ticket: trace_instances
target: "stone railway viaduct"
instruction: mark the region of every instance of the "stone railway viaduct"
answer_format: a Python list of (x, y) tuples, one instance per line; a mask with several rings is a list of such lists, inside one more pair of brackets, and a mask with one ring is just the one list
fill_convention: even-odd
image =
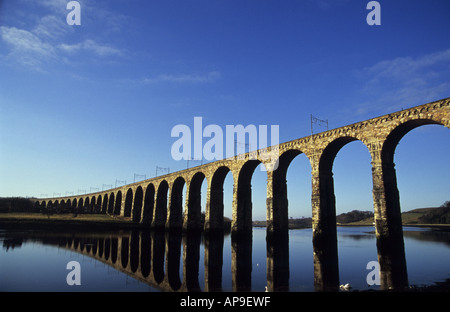
[[(318, 259), (316, 270), (323, 271), (316, 276), (324, 276), (329, 281), (338, 278), (337, 267), (325, 259), (337, 258), (336, 214), (333, 175), (332, 171), (334, 159), (341, 148), (350, 142), (359, 140), (366, 146), (371, 156), (373, 191), (373, 199), (378, 256), (381, 270), (390, 273), (381, 277), (388, 279), (393, 287), (400, 287), (407, 283), (400, 205), (394, 160), (395, 149), (402, 137), (414, 128), (429, 124), (437, 124), (450, 128), (450, 98), (444, 99), (291, 141), (231, 158), (218, 161), (96, 193), (56, 198), (41, 198), (36, 200), (36, 205), (42, 208), (49, 207), (80, 208), (94, 212), (120, 215), (149, 226), (154, 229), (182, 229), (186, 231), (201, 230), (201, 184), (207, 179), (206, 210), (204, 228), (205, 234), (223, 230), (223, 184), (228, 173), (233, 177), (232, 223), (231, 230), (233, 236), (245, 235), (252, 227), (251, 177), (256, 167), (261, 163), (267, 168), (267, 185), (266, 214), (268, 247), (271, 241), (282, 239), (288, 235), (288, 207), (286, 174), (290, 163), (297, 155), (304, 153), (310, 161), (312, 184), (311, 196), (314, 257)], [(186, 188), (185, 204), (182, 203), (184, 185)], [(279, 252), (274, 249), (267, 252)]]

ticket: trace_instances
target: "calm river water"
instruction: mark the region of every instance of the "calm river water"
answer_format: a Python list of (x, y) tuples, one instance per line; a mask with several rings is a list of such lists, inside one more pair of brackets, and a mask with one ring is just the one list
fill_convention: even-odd
[[(174, 290), (227, 291), (264, 291), (268, 283), (268, 265), (265, 236), (266, 228), (254, 228), (251, 242), (240, 246), (233, 246), (230, 235), (211, 241), (201, 236), (187, 236), (127, 230), (95, 232), (67, 231), (53, 232), (0, 229), (0, 239), (2, 246), (0, 253), (0, 291), (126, 291), (139, 292)], [(404, 227), (404, 238), (409, 284), (419, 286), (432, 284), (450, 279), (450, 232), (435, 231), (426, 228)], [(380, 289), (376, 285), (368, 286), (366, 279), (371, 270), (366, 268), (369, 261), (377, 261), (376, 240), (373, 227), (338, 227), (339, 278), (341, 284), (350, 284), (353, 290)], [(289, 292), (314, 292), (314, 275), (312, 237), (311, 229), (289, 230), (289, 271), (288, 276)], [(68, 285), (67, 276), (77, 274), (81, 285)], [(80, 263), (79, 271), (66, 266), (71, 260)]]

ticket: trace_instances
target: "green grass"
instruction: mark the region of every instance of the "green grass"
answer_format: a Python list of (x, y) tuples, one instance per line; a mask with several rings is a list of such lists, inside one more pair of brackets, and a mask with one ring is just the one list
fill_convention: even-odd
[[(420, 221), (419, 218), (425, 214), (437, 208), (432, 207), (430, 208), (419, 208), (404, 212), (401, 214), (402, 218), (402, 224), (405, 225), (409, 225), (430, 226), (450, 226), (449, 224), (425, 224)], [(346, 225), (361, 225), (361, 226), (365, 225), (369, 226), (373, 225), (374, 221), (374, 219), (372, 218), (368, 218), (360, 221), (351, 223), (347, 223)]]
[(130, 218), (126, 218), (122, 217), (103, 214), (78, 214), (75, 218), (73, 214), (56, 214), (48, 216), (40, 213), (0, 213), (0, 223), (19, 226), (22, 225), (32, 225), (55, 226), (69, 226), (73, 225), (80, 226), (110, 226), (137, 225), (130, 221)]
[(4, 213), (0, 214), (0, 220), (11, 219), (20, 220), (18, 219), (25, 220), (38, 220), (36, 221), (45, 220), (74, 220), (83, 221), (106, 222), (112, 222), (110, 221), (119, 222), (124, 222), (129, 221), (124, 218), (114, 217), (109, 215), (103, 214), (78, 214), (75, 218), (73, 214), (54, 214), (49, 216), (39, 213), (23, 213), (18, 212), (14, 213)]

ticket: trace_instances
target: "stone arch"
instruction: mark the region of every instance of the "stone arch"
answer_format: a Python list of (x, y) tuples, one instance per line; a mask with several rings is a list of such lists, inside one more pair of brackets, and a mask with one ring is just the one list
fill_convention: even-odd
[(71, 200), (69, 197), (66, 201), (65, 208), (67, 212), (71, 212)]
[(59, 200), (55, 200), (53, 203), (52, 207), (52, 211), (58, 213), (58, 211), (60, 207)]
[[(450, 124), (444, 120), (440, 120), (433, 116), (424, 115), (427, 118), (409, 120), (397, 125), (389, 134), (383, 144), (379, 174), (379, 183), (380, 189), (384, 189), (384, 194), (378, 194), (376, 203), (381, 202), (380, 233), (399, 232), (398, 236), (403, 233), (401, 214), (408, 205), (408, 201), (413, 201), (418, 208), (427, 202), (420, 203), (420, 200), (435, 202), (439, 197), (439, 191), (435, 191), (437, 196), (430, 196), (430, 193), (447, 184), (439, 179), (448, 176), (448, 162), (444, 159), (448, 149), (448, 141)], [(402, 242), (398, 242), (395, 246), (385, 248), (397, 251)], [(398, 268), (392, 266), (393, 277), (399, 272)], [(392, 263), (394, 261), (383, 261), (384, 255), (380, 256), (380, 266), (383, 262)], [(405, 252), (405, 259), (408, 264), (408, 252)], [(397, 280), (392, 280), (393, 285), (397, 284)], [(388, 242), (394, 241), (390, 237)], [(419, 127), (423, 129), (414, 130)], [(412, 169), (408, 164), (413, 165)], [(408, 245), (405, 244), (405, 251)]]
[(78, 203), (77, 209), (78, 213), (83, 213), (84, 211), (84, 205), (83, 198), (79, 198)]
[(78, 212), (77, 211), (77, 206), (78, 208), (77, 203), (77, 198), (74, 198), (72, 202), (71, 211), (74, 213)]
[(91, 213), (95, 213), (96, 203), (96, 198), (94, 194), (91, 198), (89, 208), (89, 212)]
[(116, 195), (114, 209), (114, 215), (120, 215), (122, 206), (122, 192), (119, 190)]
[(170, 193), (170, 199), (169, 216), (167, 222), (166, 228), (168, 228), (171, 230), (176, 230), (181, 229), (183, 221), (182, 215), (183, 213), (183, 189), (186, 184), (184, 178), (180, 176), (176, 178), (172, 185)]
[(317, 276), (321, 276), (315, 282), (316, 289), (328, 290), (335, 289), (339, 286), (338, 252), (337, 239), (336, 216), (336, 204), (334, 188), (333, 169), (334, 160), (339, 151), (347, 144), (354, 141), (361, 141), (364, 145), (370, 151), (363, 139), (347, 135), (343, 132), (343, 136), (338, 137), (326, 144), (319, 157), (317, 163), (313, 163), (312, 178), (312, 216), (314, 259), (314, 263)]
[(153, 214), (155, 199), (155, 188), (154, 186), (151, 182), (147, 187), (145, 193), (144, 201), (144, 205), (142, 217), (142, 222), (145, 224), (151, 224), (151, 223), (153, 219)]
[(443, 120), (432, 116), (421, 118), (420, 114), (416, 113), (412, 116), (409, 116), (409, 119), (399, 124), (397, 122), (381, 144), (381, 152), (376, 149), (372, 150), (373, 172), (373, 180), (374, 186), (373, 191), (375, 211), (375, 221), (380, 224), (377, 227), (382, 235), (388, 236), (388, 232), (395, 232), (399, 238), (399, 245), (403, 245), (403, 239), (401, 233), (401, 217), (400, 198), (398, 189), (394, 158), (396, 148), (403, 137), (412, 130), (418, 127), (426, 125), (441, 125), (450, 128), (450, 125)]
[(87, 213), (91, 213), (93, 212), (93, 208), (95, 204), (95, 196), (93, 196), (90, 198), (88, 197), (89, 202), (86, 206), (86, 211)]
[(94, 208), (94, 213), (101, 213), (102, 205), (102, 196), (100, 195), (98, 195), (95, 207)]
[[(328, 143), (321, 153), (319, 161), (319, 171), (323, 173), (331, 173), (334, 161), (338, 152), (347, 144), (354, 141), (358, 140), (358, 138), (350, 136), (343, 136), (335, 139)], [(361, 141), (365, 146), (366, 144), (362, 140)]]
[(69, 208), (72, 213), (75, 213), (77, 208), (77, 198), (73, 198), (71, 201), (71, 206)]
[[(213, 232), (217, 231), (219, 232), (224, 230), (224, 183), (227, 176), (230, 171), (232, 176), (233, 175), (229, 167), (225, 166), (221, 166), (216, 170), (211, 178), (210, 187), (209, 205), (207, 202), (205, 221), (204, 227), (206, 232)], [(233, 180), (234, 183), (234, 177)]]
[(127, 217), (131, 217), (132, 206), (133, 202), (133, 192), (132, 188), (129, 188), (126, 193), (125, 203), (124, 212), (124, 216)]
[[(433, 155), (433, 147), (448, 147), (445, 143), (448, 139), (450, 124), (447, 126), (443, 123), (430, 119), (416, 120), (407, 121), (393, 129), (384, 142), (381, 154), (382, 167), (384, 175), (388, 175), (391, 170), (391, 176), (395, 176), (396, 180), (390, 182), (397, 187), (397, 172), (399, 167), (402, 168), (403, 161), (402, 156), (411, 159), (415, 159), (415, 154), (404, 154), (398, 157), (399, 153), (402, 154), (404, 148), (398, 149), (400, 141), (404, 147), (404, 143), (408, 147), (408, 138), (418, 142), (418, 144), (414, 144), (417, 148), (418, 156)], [(432, 143), (434, 138), (428, 142), (424, 142), (422, 138), (418, 139), (421, 131), (417, 131), (417, 138), (416, 133), (408, 134), (414, 129), (422, 126), (426, 126), (424, 130), (430, 137), (437, 136), (439, 143), (428, 147), (431, 149), (426, 148), (427, 143)], [(418, 164), (418, 170), (408, 171), (413, 172), (416, 177), (420, 176), (422, 181), (430, 171), (426, 170), (428, 162)], [(402, 194), (402, 187), (399, 188), (399, 199), (412, 198), (419, 196), (420, 192), (425, 191), (426, 188), (421, 189), (421, 191), (408, 194)], [(429, 161), (437, 165), (439, 158), (432, 157)], [(438, 175), (445, 175), (443, 171), (444, 167), (440, 166)], [(400, 171), (402, 176), (400, 180), (404, 179), (401, 168)], [(445, 155), (445, 150), (438, 155)], [(420, 172), (426, 173), (422, 177)], [(389, 182), (386, 178), (385, 184)], [(394, 164), (399, 162), (399, 166)], [(410, 150), (408, 153), (412, 153)], [(430, 184), (434, 185), (435, 183)]]
[(143, 190), (141, 186), (138, 186), (136, 190), (134, 198), (132, 216), (132, 220), (135, 222), (139, 222), (141, 221), (141, 217), (143, 198)]
[(57, 211), (58, 213), (64, 210), (65, 209), (65, 205), (66, 203), (64, 199), (61, 199), (57, 205)]
[(106, 192), (103, 197), (103, 200), (101, 209), (101, 213), (106, 214), (108, 210), (108, 195)]
[(66, 200), (65, 208), (67, 213), (70, 213), (71, 212), (72, 202), (70, 198)]
[[(318, 191), (320, 195), (320, 213), (324, 216), (331, 217), (330, 222), (335, 224), (336, 214), (336, 206), (334, 190), (333, 172), (332, 172), (334, 161), (339, 151), (348, 143), (359, 140), (358, 138), (350, 136), (342, 136), (328, 143), (321, 153), (318, 164)], [(360, 140), (363, 144), (367, 147), (364, 141)]]
[(253, 173), (257, 166), (263, 162), (254, 159), (246, 161), (240, 169), (237, 180), (236, 194), (235, 203), (233, 203), (233, 212), (232, 229), (232, 233), (244, 233), (252, 230), (252, 200), (251, 181)]
[(156, 229), (163, 229), (165, 226), (166, 221), (167, 217), (167, 201), (169, 186), (167, 181), (166, 180), (162, 180), (159, 185), (158, 188), (156, 199), (156, 203), (154, 217), (152, 223), (152, 227)]
[(183, 225), (183, 230), (192, 230), (197, 231), (201, 230), (202, 226), (201, 203), (201, 188), (202, 184), (206, 177), (203, 172), (199, 171), (194, 174), (189, 183), (188, 188), (187, 203), (187, 207), (184, 218)]
[(115, 196), (114, 192), (112, 192), (109, 197), (108, 207), (107, 212), (109, 214), (113, 214), (114, 210)]
[(396, 126), (389, 134), (383, 144), (381, 156), (383, 163), (390, 164), (394, 163), (394, 156), (395, 150), (400, 141), (407, 133), (416, 128), (421, 126), (433, 124), (441, 125), (450, 128), (450, 125), (445, 125), (443, 121), (439, 121), (429, 118), (423, 119), (415, 119), (409, 120)]
[(378, 259), (380, 264), (382, 284), (395, 288), (405, 287), (408, 283), (407, 278), (406, 259), (404, 247), (400, 201), (400, 196), (397, 184), (397, 176), (394, 161), (394, 156), (396, 148), (403, 137), (412, 130), (418, 127), (426, 125), (442, 125), (450, 129), (448, 122), (442, 118), (427, 115), (424, 116), (416, 109), (408, 119), (401, 123), (396, 123), (385, 139), (377, 147), (381, 146), (381, 150), (374, 149), (372, 152), (372, 158), (373, 166), (372, 170), (373, 182), (373, 193), (375, 212), (375, 219), (377, 238)]
[(84, 213), (89, 213), (90, 211), (90, 201), (89, 197), (86, 197), (84, 201), (83, 212)]
[(54, 204), (52, 200), (49, 200), (46, 206), (46, 209), (51, 210), (54, 208)]
[(268, 179), (267, 214), (270, 220), (267, 220), (267, 227), (268, 233), (280, 233), (281, 230), (287, 234), (288, 226), (288, 207), (287, 184), (287, 171), (293, 159), (303, 153), (297, 149), (290, 149), (285, 151), (279, 156), (277, 169), (268, 173), (273, 179)]

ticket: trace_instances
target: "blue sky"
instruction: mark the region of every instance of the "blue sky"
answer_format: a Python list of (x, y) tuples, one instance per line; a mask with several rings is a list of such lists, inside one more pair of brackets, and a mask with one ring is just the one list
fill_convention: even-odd
[[(193, 126), (193, 116), (203, 116), (203, 124), (232, 125), (280, 125), (280, 142), (310, 135), (310, 114), (329, 121), (331, 129), (450, 96), (450, 1), (381, 1), (381, 26), (369, 26), (366, 22), (368, 0), (338, 0), (235, 0), (81, 1), (81, 26), (68, 26), (66, 0), (5, 0), (0, 5), (0, 196), (34, 196), (75, 193), (114, 184), (117, 179), (132, 182), (135, 174), (155, 175), (156, 167), (170, 167), (171, 172), (186, 168), (186, 161), (173, 161), (170, 152), (175, 139), (170, 136), (172, 128), (179, 123)], [(413, 130), (401, 141), (395, 156), (402, 210), (439, 205), (449, 199), (450, 165), (448, 161), (450, 132), (445, 127), (427, 126)], [(351, 142), (340, 151), (335, 161), (334, 172), (338, 213), (355, 209), (372, 210), (370, 156), (361, 142)], [(288, 172), (290, 216), (310, 216), (310, 169), (305, 156), (299, 155)], [(253, 179), (255, 218), (264, 218), (265, 174), (257, 171)], [(226, 205), (231, 201), (229, 176), (225, 188)]]

